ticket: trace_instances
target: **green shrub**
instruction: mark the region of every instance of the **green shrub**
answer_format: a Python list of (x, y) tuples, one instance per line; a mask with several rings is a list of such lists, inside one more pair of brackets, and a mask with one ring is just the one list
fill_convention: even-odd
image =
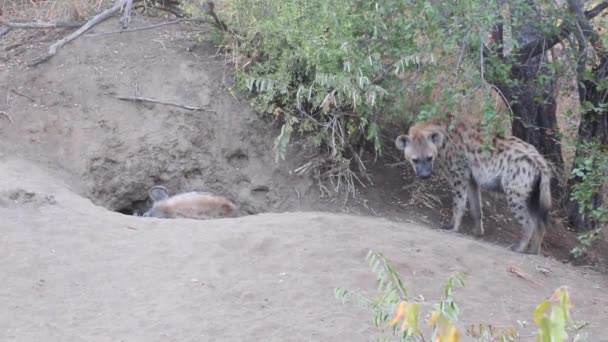
[[(457, 342), (461, 340), (462, 332), (457, 326), (460, 313), (459, 307), (454, 299), (454, 289), (458, 287), (464, 287), (464, 276), (458, 273), (450, 277), (444, 289), (444, 296), (438, 304), (428, 307), (429, 312), (427, 321), (430, 331), (423, 331), (421, 324), (422, 304), (411, 301), (403, 281), (386, 258), (376, 251), (369, 251), (367, 258), (370, 267), (376, 277), (378, 284), (378, 293), (376, 297), (370, 298), (359, 292), (340, 288), (335, 289), (336, 298), (343, 302), (350, 301), (355, 301), (359, 307), (366, 308), (372, 311), (374, 325), (382, 330), (378, 340), (388, 341), (396, 339), (400, 341), (414, 341)], [(572, 307), (568, 290), (562, 287), (556, 290), (550, 300), (543, 301), (536, 309), (534, 313), (534, 321), (539, 328), (536, 338), (536, 342), (562, 342), (568, 340), (568, 331), (575, 328), (569, 311)], [(476, 341), (519, 341), (519, 334), (515, 328), (501, 329), (482, 324), (471, 326), (467, 331), (468, 335)], [(582, 341), (580, 336), (576, 335), (573, 341)]]
[[(385, 0), (372, 1), (354, 0), (227, 0), (224, 7), (218, 10), (233, 33), (225, 36), (225, 45), (230, 49), (237, 72), (237, 83), (240, 90), (250, 94), (253, 106), (260, 112), (272, 115), (282, 128), (275, 142), (277, 161), (286, 157), (290, 140), (296, 135), (304, 138), (306, 145), (326, 156), (325, 175), (336, 180), (346, 178), (351, 189), (354, 182), (349, 170), (356, 165), (364, 173), (365, 167), (361, 155), (361, 145), (370, 145), (377, 156), (383, 151), (381, 132), (391, 123), (409, 123), (417, 116), (422, 119), (453, 111), (470, 94), (484, 86), (478, 69), (464, 52), (469, 47), (458, 47), (459, 38), (479, 43), (482, 26), (488, 25), (492, 18), (485, 20), (474, 19), (475, 14), (486, 10), (477, 1), (450, 7), (455, 16), (448, 18), (442, 14), (446, 9), (442, 2)], [(467, 25), (474, 22), (474, 29)]]

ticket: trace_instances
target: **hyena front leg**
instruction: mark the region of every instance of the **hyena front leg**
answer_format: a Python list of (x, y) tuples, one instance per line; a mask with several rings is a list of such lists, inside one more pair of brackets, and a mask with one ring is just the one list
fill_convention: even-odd
[(469, 182), (464, 179), (464, 177), (457, 177), (451, 181), (452, 185), (453, 195), (453, 208), (452, 219), (450, 223), (443, 226), (443, 229), (449, 230), (457, 232), (459, 229), (466, 206)]
[(471, 177), (469, 181), (468, 192), (469, 208), (475, 224), (474, 231), (473, 233), (477, 236), (481, 236), (484, 234), (483, 221), (483, 217), (481, 195), (480, 189), (476, 181)]

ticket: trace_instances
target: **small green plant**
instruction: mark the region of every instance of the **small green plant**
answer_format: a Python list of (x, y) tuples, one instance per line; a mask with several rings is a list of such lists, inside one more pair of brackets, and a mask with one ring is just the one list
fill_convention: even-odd
[[(602, 230), (608, 223), (608, 201), (601, 201), (601, 196), (608, 188), (608, 148), (604, 145), (593, 143), (580, 144), (578, 149), (579, 153), (575, 161), (575, 165), (570, 176), (578, 180), (572, 188), (571, 199), (578, 203), (580, 215), (586, 220), (589, 220), (595, 223), (596, 229), (579, 234), (579, 238), (580, 245), (574, 248), (571, 252), (575, 257), (579, 257), (585, 253), (592, 244), (595, 241), (601, 236)], [(600, 206), (596, 205), (599, 201), (604, 203)]]
[[(353, 291), (342, 288), (335, 289), (335, 296), (344, 303), (348, 301), (353, 301), (360, 307), (371, 310), (374, 326), (380, 329), (380, 336), (377, 340), (388, 341), (393, 340), (408, 341), (457, 342), (461, 341), (462, 332), (457, 326), (460, 314), (460, 310), (454, 299), (454, 290), (459, 287), (465, 287), (464, 276), (458, 273), (450, 277), (444, 289), (444, 294), (439, 303), (432, 305), (418, 303), (411, 301), (408, 297), (408, 292), (401, 278), (386, 258), (381, 254), (375, 251), (370, 251), (366, 258), (372, 271), (375, 275), (378, 283), (378, 295), (372, 298), (368, 297), (357, 291)], [(568, 290), (563, 287), (556, 290), (551, 299), (543, 301), (536, 309), (534, 313), (534, 321), (539, 328), (536, 338), (536, 342), (563, 342), (568, 340), (568, 331), (578, 330), (572, 320), (570, 311), (572, 307)], [(465, 333), (476, 341), (490, 342), (499, 341), (503, 342), (518, 341), (519, 333), (515, 328), (498, 329), (493, 325), (471, 325)], [(421, 323), (421, 309), (428, 305), (429, 310), (426, 329)], [(572, 341), (581, 341), (581, 337), (577, 334)]]

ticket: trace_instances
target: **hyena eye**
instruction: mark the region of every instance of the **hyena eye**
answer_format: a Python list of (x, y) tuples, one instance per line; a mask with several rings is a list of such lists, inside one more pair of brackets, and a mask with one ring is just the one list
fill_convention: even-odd
[(417, 158), (412, 158), (412, 160), (414, 163), (418, 163), (419, 161), (419, 159)]
[(433, 158), (434, 157), (430, 156), (425, 159), (429, 162), (431, 162)]

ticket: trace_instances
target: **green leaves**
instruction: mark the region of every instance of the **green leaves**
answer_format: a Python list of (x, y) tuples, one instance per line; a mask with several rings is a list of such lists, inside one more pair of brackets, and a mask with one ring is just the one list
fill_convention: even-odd
[(556, 290), (553, 296), (553, 301), (547, 300), (538, 305), (534, 313), (534, 321), (540, 329), (536, 339), (537, 342), (564, 342), (568, 337), (567, 330), (567, 326), (571, 321), (570, 314), (570, 310), (572, 307), (570, 300), (569, 293), (564, 287)]

